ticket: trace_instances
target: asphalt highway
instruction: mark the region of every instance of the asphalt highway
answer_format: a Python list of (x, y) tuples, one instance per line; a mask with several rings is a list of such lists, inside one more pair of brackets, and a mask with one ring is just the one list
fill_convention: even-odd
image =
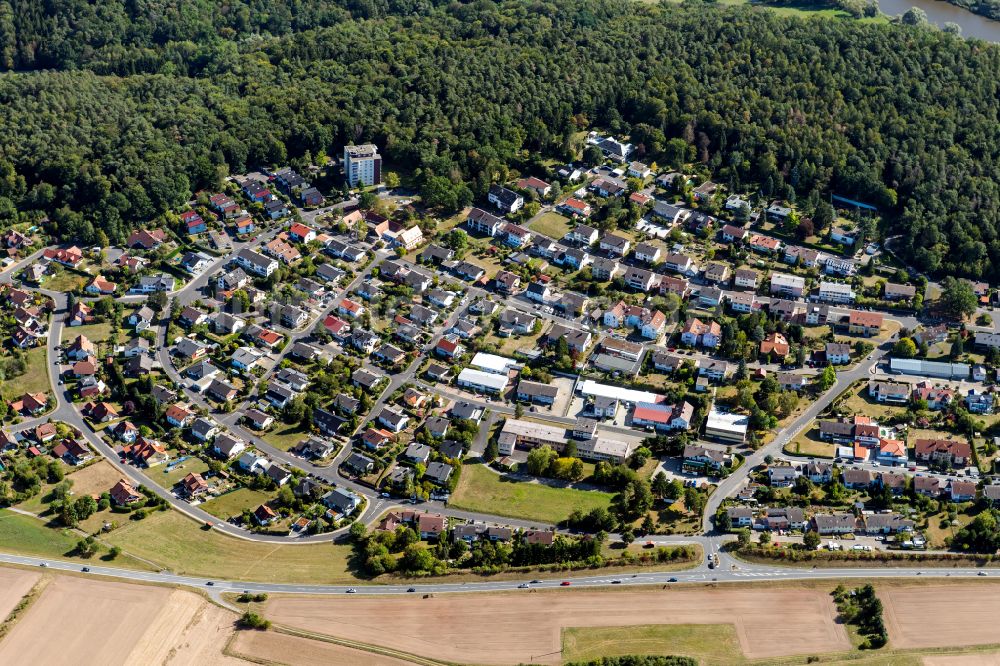
[(409, 583), (386, 585), (363, 584), (349, 585), (302, 585), (267, 583), (248, 581), (224, 581), (200, 577), (176, 575), (169, 572), (149, 572), (23, 556), (0, 554), (0, 563), (50, 569), (56, 571), (79, 572), (88, 567), (88, 574), (129, 582), (145, 582), (183, 586), (210, 591), (214, 595), (229, 592), (270, 593), (320, 595), (353, 594), (370, 595), (427, 594), (573, 588), (591, 588), (618, 585), (625, 587), (659, 585), (664, 587), (677, 584), (741, 583), (757, 581), (898, 578), (968, 578), (989, 575), (985, 570), (973, 568), (870, 568), (814, 569), (753, 565), (722, 560), (724, 568), (709, 569), (704, 566), (691, 570), (673, 572), (599, 573), (595, 575), (568, 575), (554, 577), (550, 574), (539, 574), (538, 578), (501, 581), (466, 582)]

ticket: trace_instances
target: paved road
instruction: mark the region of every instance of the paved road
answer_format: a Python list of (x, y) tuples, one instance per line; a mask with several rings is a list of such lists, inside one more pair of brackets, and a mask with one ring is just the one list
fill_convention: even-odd
[(202, 577), (176, 575), (168, 572), (147, 572), (33, 557), (0, 554), (0, 563), (34, 567), (40, 567), (43, 563), (51, 570), (79, 572), (86, 565), (92, 575), (127, 581), (161, 583), (203, 589), (211, 588), (212, 593), (217, 595), (225, 592), (280, 593), (318, 595), (344, 594), (350, 589), (361, 595), (382, 595), (407, 594), (411, 589), (415, 594), (502, 591), (517, 590), (522, 584), (534, 589), (559, 589), (564, 581), (569, 581), (573, 588), (591, 588), (612, 585), (617, 581), (623, 586), (722, 583), (735, 583), (761, 581), (891, 578), (969, 578), (979, 576), (984, 570), (975, 568), (871, 568), (815, 569), (754, 565), (743, 563), (727, 564), (724, 560), (722, 567), (713, 570), (701, 569), (673, 572), (647, 572), (586, 575), (569, 574), (555, 577), (545, 574), (528, 584), (528, 578), (509, 581), (410, 583), (383, 585), (370, 584), (338, 585), (297, 585), (239, 581), (219, 581)]

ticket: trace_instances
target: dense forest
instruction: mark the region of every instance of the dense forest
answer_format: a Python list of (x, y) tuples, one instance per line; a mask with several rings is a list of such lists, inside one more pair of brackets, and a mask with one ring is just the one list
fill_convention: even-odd
[(441, 207), (460, 205), (536, 153), (568, 159), (579, 149), (573, 135), (591, 126), (631, 134), (643, 159), (665, 165), (694, 161), (730, 187), (791, 199), (835, 192), (879, 205), (917, 265), (935, 272), (1000, 278), (1000, 134), (998, 84), (1000, 49), (924, 27), (778, 17), (764, 8), (727, 8), (696, 2), (657, 5), (571, 0), (440, 2), (425, 0), (229, 0), (121, 0), (93, 3), (86, 0), (0, 1), (0, 46), (5, 66), (19, 71), (0, 76), (0, 221), (45, 213), (55, 234), (83, 242), (122, 239), (129, 228), (184, 202), (197, 188), (214, 186), (225, 172), (337, 153), (345, 141), (374, 140), (401, 170), (416, 170), (416, 180)]

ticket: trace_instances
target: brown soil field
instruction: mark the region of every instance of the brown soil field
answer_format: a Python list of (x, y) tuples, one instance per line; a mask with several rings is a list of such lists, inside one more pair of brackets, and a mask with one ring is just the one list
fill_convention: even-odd
[(272, 632), (243, 631), (238, 633), (230, 648), (232, 653), (267, 662), (284, 663), (293, 663), (297, 666), (328, 666), (334, 664), (349, 664), (353, 666), (412, 666), (412, 662), (367, 652), (331, 643)]
[[(240, 666), (246, 664), (243, 660), (224, 656), (222, 650), (234, 630), (235, 615), (213, 605), (194, 593), (166, 588), (55, 575), (40, 596), (28, 609), (0, 643), (0, 664), (12, 666), (45, 664), (49, 666), (104, 666), (132, 664), (155, 664), (177, 666)], [(0, 570), (1, 577), (10, 570)]]
[(74, 496), (81, 497), (87, 495), (99, 495), (110, 490), (122, 477), (121, 473), (108, 462), (103, 460), (67, 476), (73, 482), (72, 491)]
[(13, 569), (0, 569), (0, 622), (6, 619), (21, 600), (32, 588), (39, 579), (41, 574), (28, 571)]
[(183, 591), (173, 591), (156, 619), (135, 644), (125, 664), (160, 664), (200, 666), (237, 666), (247, 664), (244, 660), (223, 655), (222, 651), (235, 629), (236, 615), (207, 601), (198, 595)]
[[(878, 594), (884, 606), (884, 618), (891, 646), (897, 648), (917, 648), (965, 646), (1000, 643), (1000, 635), (995, 619), (1000, 616), (1000, 588), (992, 584), (963, 586), (958, 588), (942, 585), (895, 587), (878, 587)], [(934, 630), (928, 630), (930, 621)]]
[(742, 649), (749, 659), (849, 650), (851, 646), (846, 630), (835, 622), (835, 607), (828, 593), (819, 590), (795, 589), (672, 588), (668, 591), (645, 589), (619, 592), (563, 591), (556, 592), (443, 595), (427, 599), (391, 597), (350, 598), (278, 597), (268, 602), (266, 616), (276, 623), (374, 645), (380, 645), (446, 661), (483, 664), (541, 663), (560, 664), (561, 632), (566, 627), (733, 623)]

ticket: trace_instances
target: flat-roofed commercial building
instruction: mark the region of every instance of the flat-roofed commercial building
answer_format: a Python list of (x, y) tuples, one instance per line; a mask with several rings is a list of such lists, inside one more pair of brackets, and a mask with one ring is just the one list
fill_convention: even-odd
[(470, 368), (466, 368), (461, 371), (457, 379), (458, 386), (465, 388), (469, 388), (484, 393), (499, 394), (506, 390), (509, 380), (507, 376), (477, 370)]
[(734, 442), (744, 442), (746, 437), (750, 417), (746, 415), (720, 411), (713, 405), (706, 420), (705, 437)]
[(497, 355), (479, 352), (474, 355), (470, 365), (474, 368), (483, 371), (501, 375), (507, 375), (511, 369), (517, 367), (517, 362), (513, 359)]

